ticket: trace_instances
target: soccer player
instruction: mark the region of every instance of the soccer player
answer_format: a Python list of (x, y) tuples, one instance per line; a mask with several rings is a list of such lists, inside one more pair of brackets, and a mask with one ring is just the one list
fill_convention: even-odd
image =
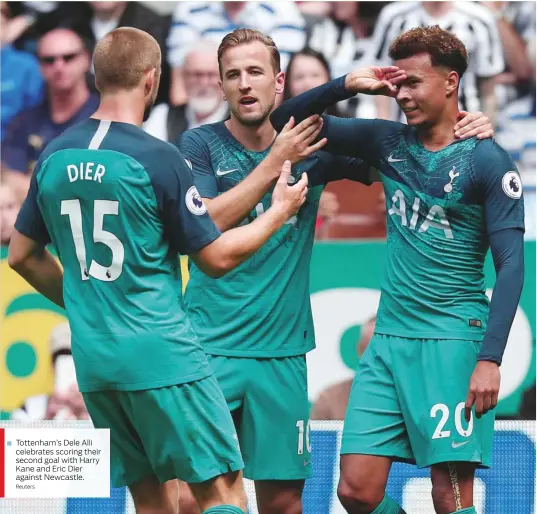
[[(280, 129), (291, 114), (299, 121), (357, 93), (392, 95), (406, 114), (408, 125), (380, 120), (341, 119), (325, 117), (320, 137), (328, 137), (327, 150), (362, 158), (380, 169), (387, 199), (388, 253), (375, 334), (357, 369), (346, 416), (341, 451), (341, 478), (337, 494), (348, 513), (396, 514), (404, 511), (384, 494), (391, 463), (395, 460), (414, 462), (421, 467), (431, 466), (432, 498), (437, 513), (473, 514), (473, 484), (475, 467), (490, 465), (494, 424), (494, 408), (497, 404), (500, 381), (499, 368), (523, 284), (523, 203), (520, 177), (512, 160), (492, 139), (457, 140), (457, 90), (467, 65), (467, 51), (459, 39), (436, 26), (409, 30), (394, 42), (389, 52), (396, 65), (388, 71), (373, 67), (362, 69), (285, 102), (273, 115), (274, 125)], [(490, 304), (485, 294), (483, 264), (490, 246), (498, 275)]]
[[(229, 104), (231, 114), (229, 121), (203, 126), (184, 133), (180, 140), (180, 150), (191, 163), (195, 182), (211, 216), (221, 231), (252, 222), (267, 209), (271, 201), (272, 188), (282, 162), (287, 159), (294, 163), (292, 174), (295, 181), (307, 170), (310, 185), (306, 204), (259, 252), (227, 276), (218, 280), (209, 279), (193, 264), (185, 296), (185, 304), (189, 318), (205, 350), (234, 418), (245, 464), (244, 476), (255, 481), (258, 508), (261, 514), (294, 514), (302, 512), (301, 498), (305, 479), (311, 476), (311, 454), (309, 431), (309, 410), (305, 354), (314, 348), (314, 332), (309, 294), (309, 275), (316, 214), (321, 193), (327, 181), (345, 177), (366, 183), (370, 182), (370, 167), (357, 159), (331, 155), (320, 149), (325, 140), (313, 143), (321, 127), (316, 117), (310, 117), (295, 126), (290, 120), (278, 138), (268, 118), (283, 90), (284, 74), (280, 72), (279, 53), (272, 40), (255, 30), (239, 29), (223, 38), (218, 53), (222, 90)], [(182, 490), (181, 506), (185, 504), (187, 492)]]
[[(90, 119), (71, 128), (49, 145), (39, 160), (9, 248), (9, 264), (36, 289), (59, 306), (65, 306), (72, 331), (72, 349), (79, 387), (96, 428), (110, 428), (113, 485), (129, 487), (139, 514), (176, 514), (178, 503), (176, 478), (189, 482), (202, 511), (214, 514), (240, 514), (246, 507), (241, 470), (243, 466), (232, 418), (204, 353), (187, 319), (180, 293), (180, 270), (177, 253), (188, 254), (198, 268), (213, 276), (221, 276), (248, 258), (298, 210), (307, 193), (307, 175), (289, 187), (290, 163), (285, 164), (272, 198), (272, 206), (252, 224), (221, 234), (209, 216), (182, 155), (174, 146), (147, 135), (140, 127), (158, 92), (162, 56), (157, 42), (148, 33), (132, 28), (120, 28), (109, 33), (98, 43), (94, 55), (96, 85), (102, 95), (99, 108)], [(49, 242), (56, 247), (64, 272), (45, 248)]]

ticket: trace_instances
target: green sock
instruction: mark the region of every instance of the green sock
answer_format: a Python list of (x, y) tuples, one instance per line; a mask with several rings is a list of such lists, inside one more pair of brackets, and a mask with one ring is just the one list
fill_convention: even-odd
[(382, 501), (371, 514), (406, 514), (404, 510), (393, 500), (386, 495)]
[(476, 514), (476, 511), (474, 506), (471, 507), (467, 508), (466, 508), (462, 510), (458, 510), (451, 514)]
[(226, 505), (221, 505), (215, 506), (205, 510), (203, 514), (246, 514), (238, 506), (232, 505), (224, 504)]

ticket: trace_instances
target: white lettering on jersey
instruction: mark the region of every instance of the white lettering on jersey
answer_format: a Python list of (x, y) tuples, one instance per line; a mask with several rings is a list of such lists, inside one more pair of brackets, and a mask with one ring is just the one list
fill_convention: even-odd
[(66, 169), (70, 183), (79, 180), (83, 180), (96, 181), (102, 183), (102, 178), (106, 171), (105, 167), (101, 164), (97, 164), (97, 166), (94, 170), (95, 163), (91, 162), (82, 162), (79, 167), (74, 164), (69, 164)]
[[(453, 234), (448, 220), (443, 209), (438, 205), (433, 205), (430, 209), (428, 214), (425, 220), (421, 226), (418, 232), (424, 232), (430, 227), (436, 228), (440, 230), (444, 230), (446, 238), (453, 239)], [(438, 216), (439, 221), (434, 221), (434, 216)]]
[[(430, 227), (444, 231), (445, 237), (449, 239), (453, 239), (453, 233), (449, 222), (442, 207), (438, 205), (433, 205), (422, 223), (418, 231), (423, 232), (427, 231)], [(395, 214), (400, 217), (402, 226), (407, 226), (406, 201), (402, 190), (396, 190), (392, 198), (392, 205), (388, 212), (390, 216)], [(412, 215), (409, 228), (411, 230), (415, 230), (418, 222), (420, 202), (420, 197), (415, 197), (412, 206)]]
[[(389, 209), (388, 214), (391, 215), (395, 214), (401, 217), (401, 222), (402, 226), (407, 226), (406, 209), (406, 205), (404, 195), (401, 190), (396, 190), (392, 198), (392, 207)], [(399, 201), (399, 205), (397, 207), (396, 202)]]

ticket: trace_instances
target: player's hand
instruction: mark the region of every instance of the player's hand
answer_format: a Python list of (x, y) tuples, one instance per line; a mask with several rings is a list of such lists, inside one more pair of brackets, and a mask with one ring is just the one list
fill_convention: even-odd
[(393, 97), (397, 96), (399, 86), (407, 77), (405, 72), (396, 66), (379, 67), (372, 66), (361, 68), (347, 75), (345, 81), (345, 89), (356, 94), (359, 93), (374, 95), (381, 95)]
[(292, 164), (299, 162), (324, 146), (328, 140), (325, 137), (316, 143), (314, 143), (322, 129), (323, 123), (323, 119), (318, 115), (314, 115), (307, 118), (295, 126), (295, 121), (292, 116), (289, 121), (283, 128), (281, 132), (276, 138), (269, 154), (278, 158), (278, 162), (283, 162), (288, 159)]
[(281, 208), (286, 213), (288, 218), (294, 215), (300, 208), (304, 204), (308, 190), (308, 178), (306, 173), (303, 173), (299, 181), (293, 185), (288, 184), (291, 171), (291, 162), (288, 160), (283, 163), (281, 174), (275, 186), (272, 196), (272, 205), (277, 208)]
[(478, 419), (480, 417), (496, 407), (498, 400), (501, 377), (499, 367), (495, 362), (485, 361), (478, 361), (470, 380), (469, 392), (465, 404), (465, 417), (467, 422), (469, 422), (472, 407), (475, 403), (475, 412)]
[(471, 113), (464, 111), (459, 111), (458, 116), (459, 122), (454, 126), (455, 135), (459, 140), (476, 136), (479, 139), (491, 138), (494, 134), (494, 128), (489, 118), (481, 112)]

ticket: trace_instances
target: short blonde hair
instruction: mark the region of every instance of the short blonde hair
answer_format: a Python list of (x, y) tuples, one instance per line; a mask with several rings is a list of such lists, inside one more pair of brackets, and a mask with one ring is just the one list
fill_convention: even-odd
[(93, 57), (96, 87), (102, 93), (108, 90), (121, 89), (133, 89), (139, 85), (145, 72), (156, 68), (160, 73), (161, 57), (161, 51), (158, 43), (149, 33), (130, 27), (123, 27), (114, 30), (103, 37), (96, 46)]
[(280, 58), (280, 54), (278, 49), (272, 38), (255, 29), (243, 28), (235, 29), (235, 30), (224, 37), (218, 49), (218, 59), (220, 74), (222, 77), (222, 60), (223, 56), (228, 49), (242, 45), (258, 41), (265, 45), (268, 49), (270, 53), (272, 66), (276, 75), (281, 71)]

